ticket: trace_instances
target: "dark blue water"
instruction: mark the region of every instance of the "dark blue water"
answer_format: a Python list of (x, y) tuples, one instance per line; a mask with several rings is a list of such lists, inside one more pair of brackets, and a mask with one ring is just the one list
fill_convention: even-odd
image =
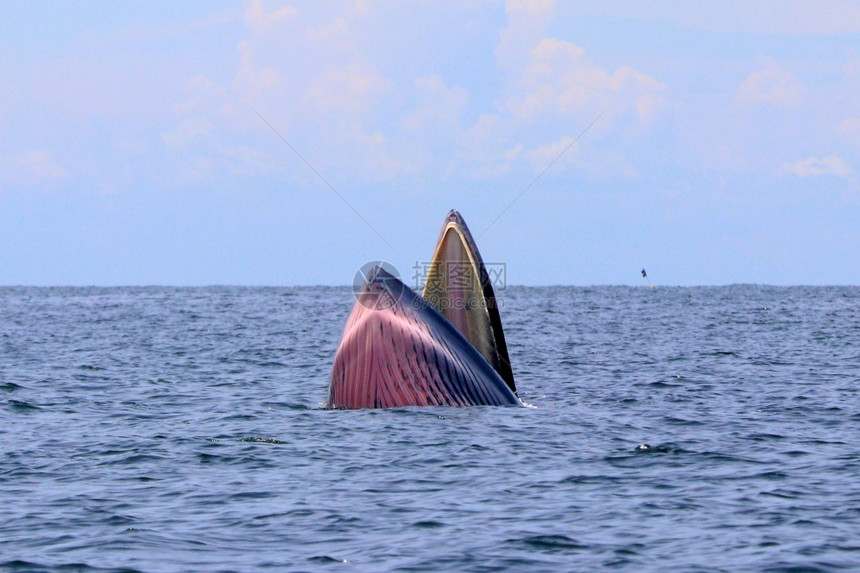
[(353, 300), (349, 288), (0, 288), (0, 570), (260, 571), (496, 570), (757, 571), (860, 570), (860, 288), (783, 288), (736, 286), (717, 288), (512, 288), (502, 293), (502, 317), (521, 398), (537, 408), (414, 409), (366, 411), (323, 411), (334, 350)]

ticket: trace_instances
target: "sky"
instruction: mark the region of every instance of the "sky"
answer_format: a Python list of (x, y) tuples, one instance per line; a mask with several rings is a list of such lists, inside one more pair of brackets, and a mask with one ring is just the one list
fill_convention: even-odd
[(860, 284), (860, 2), (843, 0), (595, 1), (510, 0), (390, 1), (31, 1), (6, 0), (0, 11), (0, 285), (347, 285), (367, 261), (388, 260), (412, 283), (415, 268), (429, 260), (446, 213), (456, 207), (468, 223), (486, 262), (505, 266), (509, 285), (643, 285), (642, 267), (657, 285), (793, 284)]

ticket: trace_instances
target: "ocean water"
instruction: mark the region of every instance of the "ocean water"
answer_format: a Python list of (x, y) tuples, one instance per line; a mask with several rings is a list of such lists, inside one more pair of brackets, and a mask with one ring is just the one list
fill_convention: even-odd
[(535, 408), (465, 408), (329, 411), (323, 409), (334, 351), (353, 300), (350, 288), (0, 288), (0, 569), (8, 571), (595, 571), (860, 571), (860, 288), (727, 286), (715, 288), (509, 288), (498, 295), (520, 397)]

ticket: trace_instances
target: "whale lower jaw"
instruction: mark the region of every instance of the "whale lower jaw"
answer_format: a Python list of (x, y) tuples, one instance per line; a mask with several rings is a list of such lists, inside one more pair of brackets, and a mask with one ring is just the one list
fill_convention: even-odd
[(381, 269), (376, 269), (362, 291), (347, 321), (344, 335), (336, 354), (327, 404), (328, 408), (389, 408), (411, 406), (521, 405), (517, 397), (495, 370), (477, 350), (447, 319), (400, 281)]

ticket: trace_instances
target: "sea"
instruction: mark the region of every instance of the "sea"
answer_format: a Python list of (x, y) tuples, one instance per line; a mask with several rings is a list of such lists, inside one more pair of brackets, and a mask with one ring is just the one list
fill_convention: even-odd
[(860, 287), (668, 287), (508, 287), (497, 293), (519, 395), (530, 407), (411, 408), (349, 411), (324, 409), (333, 358), (354, 298), (351, 287), (234, 287), (0, 288), (0, 571), (127, 572), (222, 571), (591, 571), (804, 572), (860, 570)]

